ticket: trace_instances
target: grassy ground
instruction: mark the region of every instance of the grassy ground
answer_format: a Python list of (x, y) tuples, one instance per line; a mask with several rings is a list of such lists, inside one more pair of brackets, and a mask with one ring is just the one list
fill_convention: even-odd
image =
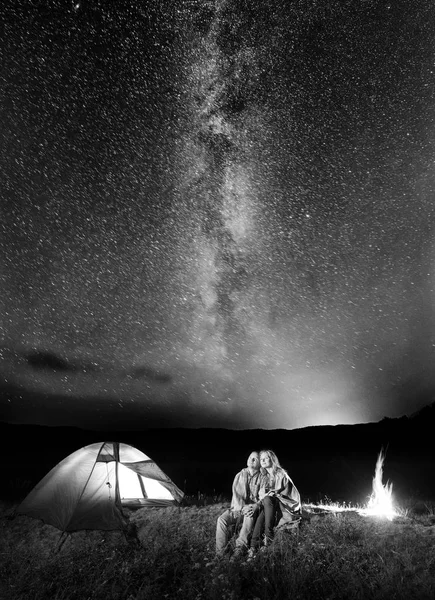
[(129, 542), (119, 533), (79, 532), (67, 538), (60, 551), (57, 547), (60, 533), (52, 527), (27, 517), (5, 518), (13, 507), (5, 505), (2, 510), (0, 545), (0, 598), (7, 600), (177, 600), (206, 600), (355, 599), (422, 600), (435, 598), (435, 532), (433, 503), (421, 503), (408, 507), (406, 515), (392, 521), (363, 517), (354, 512), (317, 515), (307, 511), (297, 534), (282, 533), (276, 537), (273, 545), (251, 561), (223, 559), (214, 562), (214, 535), (217, 516), (229, 505), (221, 502), (207, 503), (205, 498), (195, 498), (186, 507), (163, 509), (141, 509), (132, 513), (130, 519), (137, 531), (138, 543)]

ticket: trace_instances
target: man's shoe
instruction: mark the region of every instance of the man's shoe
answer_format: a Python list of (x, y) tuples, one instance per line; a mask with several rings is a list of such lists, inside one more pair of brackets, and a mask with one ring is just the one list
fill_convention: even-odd
[(253, 560), (255, 558), (256, 554), (256, 550), (253, 548), (249, 548), (247, 554), (247, 559), (246, 559), (248, 562)]
[(235, 549), (233, 554), (230, 560), (232, 561), (240, 558), (244, 556), (245, 550), (244, 546), (237, 546)]

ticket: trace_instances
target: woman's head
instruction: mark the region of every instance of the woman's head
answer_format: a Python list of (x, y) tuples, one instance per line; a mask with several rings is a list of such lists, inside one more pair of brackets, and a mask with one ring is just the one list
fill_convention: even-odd
[(271, 468), (274, 471), (282, 467), (281, 466), (278, 459), (274, 451), (270, 450), (260, 450), (260, 465), (262, 469), (267, 469)]

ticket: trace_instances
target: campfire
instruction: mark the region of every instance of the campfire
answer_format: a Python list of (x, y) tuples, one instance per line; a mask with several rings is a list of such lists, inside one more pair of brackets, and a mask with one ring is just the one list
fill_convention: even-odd
[(376, 464), (375, 473), (372, 484), (372, 493), (366, 507), (358, 510), (361, 514), (369, 516), (377, 516), (384, 517), (390, 520), (399, 515), (394, 508), (392, 492), (392, 483), (387, 482), (384, 486), (383, 481), (383, 467), (385, 456), (383, 450), (380, 451)]
[(353, 511), (365, 516), (375, 516), (385, 518), (391, 520), (398, 515), (393, 502), (392, 487), (392, 483), (383, 484), (383, 468), (385, 457), (385, 453), (381, 449), (376, 463), (375, 472), (372, 483), (372, 492), (366, 505), (362, 507), (357, 507), (350, 505), (341, 505), (337, 503), (330, 503), (308, 504), (307, 507), (335, 513), (340, 512)]

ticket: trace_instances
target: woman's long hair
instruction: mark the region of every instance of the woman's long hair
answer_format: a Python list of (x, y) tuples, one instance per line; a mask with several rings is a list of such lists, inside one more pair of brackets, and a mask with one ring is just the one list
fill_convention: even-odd
[[(278, 470), (285, 471), (283, 472), (288, 473), (282, 468), (280, 464), (277, 456), (274, 451), (270, 450), (261, 450), (259, 454), (261, 461), (261, 455), (263, 454), (267, 454), (270, 459), (272, 463), (272, 472), (274, 476), (276, 474)], [(266, 473), (266, 469), (265, 469), (261, 467), (261, 471), (263, 475), (264, 474)]]

